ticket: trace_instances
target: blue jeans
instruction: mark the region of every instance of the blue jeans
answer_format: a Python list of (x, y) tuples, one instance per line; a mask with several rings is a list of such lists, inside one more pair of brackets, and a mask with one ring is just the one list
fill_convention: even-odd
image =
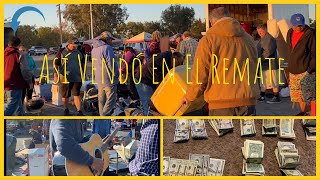
[(7, 102), (7, 106), (5, 109), (4, 115), (7, 116), (17, 115), (20, 116), (24, 115), (24, 108), (22, 102), (22, 89), (18, 90), (5, 90), (5, 93)]
[(141, 104), (143, 107), (143, 113), (146, 117), (147, 116), (149, 115), (148, 111), (149, 113), (149, 102), (154, 92), (153, 88), (150, 86), (140, 82), (140, 83), (135, 85), (139, 95)]
[(110, 86), (100, 87), (98, 87), (98, 100), (99, 112), (100, 116), (109, 116), (113, 113), (112, 112), (116, 105), (117, 93), (117, 86), (113, 85), (115, 86), (108, 87)]

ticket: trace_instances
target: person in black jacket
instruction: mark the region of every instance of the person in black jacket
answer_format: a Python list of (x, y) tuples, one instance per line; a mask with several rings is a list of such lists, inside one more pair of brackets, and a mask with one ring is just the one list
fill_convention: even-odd
[[(294, 103), (296, 102), (300, 104), (301, 112), (297, 115), (306, 115), (310, 108), (305, 102), (301, 88), (301, 81), (308, 76), (316, 72), (316, 40), (315, 31), (305, 24), (305, 17), (301, 14), (295, 14), (291, 16), (291, 20), (292, 28), (288, 30), (287, 37), (287, 42), (289, 54), (288, 61), (289, 80), (291, 101)], [(314, 81), (309, 83), (315, 83)]]
[[(262, 69), (262, 74), (263, 78), (260, 82), (260, 91), (261, 89), (259, 101), (265, 101), (265, 95), (266, 89), (272, 89), (274, 94), (274, 97), (270, 100), (266, 102), (270, 104), (275, 103), (279, 103), (281, 102), (279, 94), (278, 75), (279, 64), (277, 58), (277, 46), (275, 38), (272, 37), (267, 31), (267, 26), (263, 24), (257, 27), (257, 31), (261, 38), (258, 43), (257, 46), (258, 55), (261, 59)], [(269, 59), (273, 58), (274, 59), (270, 61), (270, 65), (269, 63)]]
[[(137, 90), (140, 98), (140, 103), (143, 107), (144, 115), (148, 115), (149, 103), (151, 97), (153, 93), (159, 85), (163, 79), (163, 78), (168, 72), (166, 67), (163, 67), (163, 58), (166, 63), (169, 69), (170, 69), (176, 66), (184, 64), (183, 63), (183, 57), (180, 52), (176, 52), (172, 53), (168, 51), (167, 51), (157, 55), (154, 60), (150, 60), (145, 63), (142, 67), (142, 73), (140, 76), (140, 71), (138, 71), (135, 75), (136, 82), (138, 82), (141, 76), (141, 82), (137, 84), (136, 85)], [(175, 64), (173, 64), (173, 59), (175, 59)], [(153, 70), (153, 67), (157, 69)], [(164, 71), (161, 70), (164, 69)], [(156, 82), (158, 83), (153, 83)]]

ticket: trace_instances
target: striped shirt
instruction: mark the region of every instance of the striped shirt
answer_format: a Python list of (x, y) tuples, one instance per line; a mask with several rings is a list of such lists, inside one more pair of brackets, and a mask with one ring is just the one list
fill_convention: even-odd
[(134, 158), (129, 164), (129, 170), (132, 175), (145, 176), (150, 176), (152, 175), (159, 176), (160, 172), (159, 171), (159, 133), (158, 124), (159, 124), (158, 120), (148, 120), (142, 125), (141, 130), (141, 137), (139, 146)]

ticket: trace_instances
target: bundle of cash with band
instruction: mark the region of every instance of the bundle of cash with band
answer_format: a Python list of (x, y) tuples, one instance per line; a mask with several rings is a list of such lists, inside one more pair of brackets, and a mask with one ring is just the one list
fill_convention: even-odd
[(203, 154), (189, 154), (189, 160), (192, 160), (197, 162), (197, 165), (196, 176), (207, 176), (208, 172), (208, 168), (210, 160), (209, 155)]
[(281, 120), (280, 121), (280, 137), (283, 138), (295, 139), (296, 135), (295, 137), (294, 128), (294, 119), (283, 119)]
[(264, 151), (264, 143), (260, 141), (254, 140), (245, 140), (244, 145), (244, 147), (242, 147), (242, 151), (244, 159), (243, 162), (243, 167), (242, 174), (245, 175), (250, 175), (261, 176), (265, 174), (265, 171), (263, 165), (261, 164), (262, 162)]
[(247, 163), (246, 160), (243, 160), (243, 165), (242, 174), (246, 176), (263, 176), (265, 175), (265, 171), (263, 165), (258, 163), (259, 164), (255, 163)]
[(244, 147), (242, 147), (242, 151), (244, 158), (245, 159), (247, 163), (261, 163), (263, 158), (264, 150), (264, 143), (260, 141), (254, 140), (245, 140), (244, 145)]
[(223, 174), (224, 167), (225, 163), (225, 160), (224, 159), (220, 159), (210, 158), (209, 163), (208, 171), (207, 176), (222, 176)]
[(175, 144), (177, 142), (181, 142), (188, 141), (189, 139), (189, 131), (190, 127), (189, 124), (189, 120), (185, 119), (180, 119), (178, 120), (177, 118), (176, 123), (176, 124), (174, 140)]
[(205, 121), (203, 120), (190, 120), (191, 134), (192, 138), (195, 139), (207, 139), (208, 137), (205, 127)]
[(295, 146), (296, 145), (291, 142), (283, 142), (279, 141), (277, 144), (277, 148), (275, 150), (275, 154), (280, 168), (285, 169), (296, 169), (300, 164), (301, 166), (300, 160), (300, 156), (298, 155), (298, 151)]
[[(196, 174), (197, 162), (192, 160), (180, 159), (179, 159), (167, 157), (164, 160), (164, 173), (162, 173), (166, 176), (195, 176)], [(167, 164), (169, 165), (167, 169), (166, 163)]]
[(274, 119), (263, 119), (262, 128), (262, 135), (269, 136), (277, 136), (277, 127), (276, 120)]
[(306, 139), (311, 141), (315, 141), (316, 139), (316, 121), (315, 119), (311, 120), (307, 120), (303, 119), (302, 122), (303, 128), (305, 132), (306, 136)]
[(215, 130), (218, 135), (219, 136), (223, 136), (223, 135), (233, 131), (233, 124), (231, 119), (214, 119), (212, 120), (208, 120), (210, 125), (211, 125), (211, 127)]
[(299, 170), (291, 169), (281, 169), (281, 171), (282, 175), (287, 176), (303, 176)]
[(163, 159), (163, 174), (164, 176), (168, 176), (169, 174), (170, 161), (170, 157), (166, 156), (164, 156)]
[(241, 119), (240, 122), (241, 130), (240, 128), (241, 132), (241, 136), (254, 136), (256, 134), (255, 123), (254, 125), (254, 120), (248, 119)]

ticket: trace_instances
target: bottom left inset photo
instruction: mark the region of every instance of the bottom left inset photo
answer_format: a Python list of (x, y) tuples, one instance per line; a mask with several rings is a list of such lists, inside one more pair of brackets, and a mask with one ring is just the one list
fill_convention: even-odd
[(5, 175), (8, 176), (160, 176), (160, 120), (154, 119), (115, 119), (111, 120), (97, 119), (48, 119), (20, 120), (7, 119), (5, 122), (6, 126), (5, 147)]

